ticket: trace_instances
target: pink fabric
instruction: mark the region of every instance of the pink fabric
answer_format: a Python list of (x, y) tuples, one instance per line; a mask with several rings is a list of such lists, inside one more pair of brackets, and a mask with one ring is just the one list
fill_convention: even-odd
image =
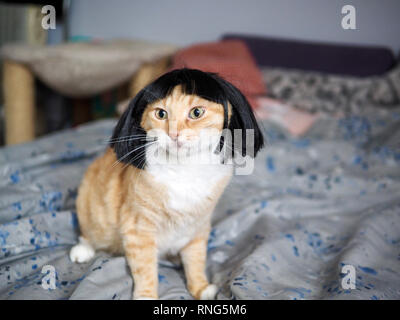
[(202, 70), (202, 71), (218, 73), (222, 77), (234, 85), (245, 95), (249, 102), (254, 107), (258, 106), (255, 97), (261, 95), (265, 95), (267, 91), (260, 71), (257, 66), (250, 52), (244, 42), (237, 40), (229, 40), (225, 41), (197, 44), (181, 50), (176, 53), (173, 58), (172, 69), (176, 69), (185, 67)]
[(285, 128), (288, 132), (294, 136), (300, 136), (307, 132), (312, 126), (315, 121), (319, 118), (319, 114), (312, 114), (305, 111), (302, 111), (294, 108), (277, 100), (264, 97), (258, 97), (257, 100), (259, 108), (256, 110), (256, 114), (259, 119), (267, 119)]

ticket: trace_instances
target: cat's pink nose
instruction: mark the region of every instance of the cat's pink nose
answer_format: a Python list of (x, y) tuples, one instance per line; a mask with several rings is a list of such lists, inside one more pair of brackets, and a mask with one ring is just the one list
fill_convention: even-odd
[(174, 141), (176, 141), (177, 140), (179, 136), (178, 132), (169, 132), (169, 137)]
[[(183, 144), (182, 138), (183, 137), (178, 134), (180, 133), (175, 132), (171, 133), (170, 131), (169, 136), (173, 142), (174, 143), (176, 143), (177, 147), (182, 147), (184, 143)], [(179, 139), (180, 138), (182, 139)]]

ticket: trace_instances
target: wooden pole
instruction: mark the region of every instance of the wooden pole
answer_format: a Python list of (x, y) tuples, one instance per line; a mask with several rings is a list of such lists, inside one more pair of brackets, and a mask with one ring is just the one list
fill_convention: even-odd
[(5, 107), (5, 141), (7, 145), (21, 143), (30, 141), (35, 138), (35, 98), (34, 77), (31, 71), (24, 65), (10, 61), (4, 61), (3, 72), (3, 88)]

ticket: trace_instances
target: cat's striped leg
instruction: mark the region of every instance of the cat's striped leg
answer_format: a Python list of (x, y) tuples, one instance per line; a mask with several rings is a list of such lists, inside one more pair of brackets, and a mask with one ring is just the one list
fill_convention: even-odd
[(180, 252), (185, 271), (185, 275), (187, 280), (187, 285), (190, 292), (196, 299), (207, 300), (214, 300), (218, 289), (214, 284), (209, 284), (205, 272), (207, 248), (207, 237), (203, 237), (201, 238), (197, 238), (193, 240), (187, 245)]
[(138, 234), (137, 230), (132, 230), (131, 232), (127, 232), (124, 237), (124, 248), (127, 261), (131, 270), (134, 282), (134, 286), (133, 299), (137, 300), (152, 299), (158, 299), (158, 264), (157, 249), (154, 235), (150, 233), (148, 234)]

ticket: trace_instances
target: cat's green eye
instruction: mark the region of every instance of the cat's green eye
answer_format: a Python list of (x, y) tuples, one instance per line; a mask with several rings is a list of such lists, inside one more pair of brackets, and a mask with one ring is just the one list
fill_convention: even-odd
[(189, 118), (193, 119), (197, 119), (203, 116), (205, 111), (204, 108), (200, 107), (195, 107), (191, 109), (189, 113)]
[(156, 109), (155, 112), (155, 114), (158, 119), (163, 120), (167, 119), (168, 115), (167, 111), (166, 111), (163, 109)]

